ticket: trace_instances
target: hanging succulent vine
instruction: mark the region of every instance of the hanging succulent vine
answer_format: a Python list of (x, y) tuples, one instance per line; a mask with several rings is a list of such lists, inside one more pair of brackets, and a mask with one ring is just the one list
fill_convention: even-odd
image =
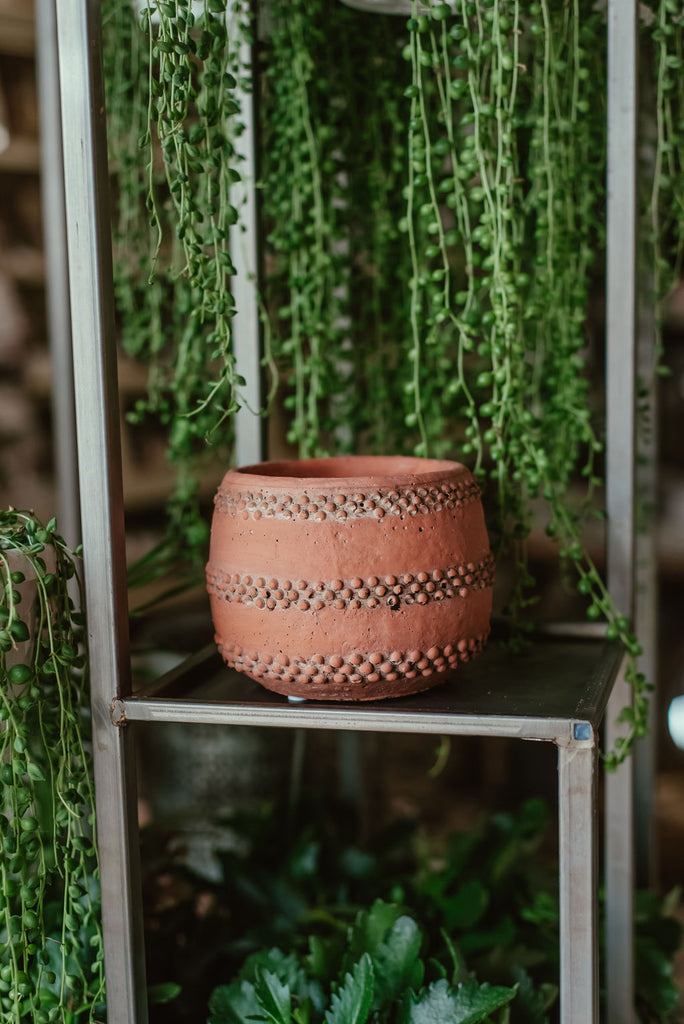
[[(400, 116), (408, 128), (402, 159), (395, 144), (376, 146), (375, 164), (365, 151), (362, 119), (344, 133), (330, 123), (331, 103), (325, 93), (325, 39), (344, 37), (336, 20), (350, 16), (333, 3), (294, 13), (295, 5), (276, 5), (281, 32), (272, 38), (278, 90), (289, 67), (293, 87), (277, 96), (270, 123), (277, 122), (281, 150), (300, 136), (322, 148), (329, 139), (348, 182), (354, 180), (354, 153), (363, 151), (370, 169), (359, 211), (350, 215), (355, 255), (372, 253), (379, 237), (394, 245), (397, 235), (377, 227), (380, 211), (390, 208), (381, 184), (403, 176), (404, 213), (394, 222), (404, 237), (404, 257), (356, 264), (355, 290), (372, 281), (373, 310), (392, 308), (383, 325), (400, 360), (378, 368), (378, 334), (366, 318), (362, 334), (349, 327), (355, 381), (359, 393), (391, 394), (394, 407), (379, 430), (368, 430), (360, 405), (337, 405), (353, 443), (440, 457), (454, 451), (471, 460), (497, 517), (492, 523), (498, 554), (513, 547), (518, 569), (508, 608), (522, 626), (520, 611), (535, 600), (524, 552), (535, 500), (542, 496), (548, 507), (548, 533), (556, 540), (562, 558), (574, 565), (590, 618), (605, 618), (608, 636), (620, 638), (630, 655), (629, 678), (635, 690), (634, 708), (623, 712), (629, 736), (605, 760), (616, 765), (645, 727), (647, 683), (634, 664), (640, 648), (626, 620), (615, 607), (582, 541), (586, 515), (593, 515), (602, 445), (593, 422), (588, 392), (586, 319), (596, 255), (603, 250), (605, 122), (605, 25), (602, 13), (585, 0), (564, 4), (543, 0), (524, 6), (516, 0), (420, 4), (414, 1), (405, 36), (392, 36), (395, 51), (401, 45), (410, 77), (394, 74), (392, 95), (403, 99), (404, 108), (384, 106), (388, 122)], [(297, 166), (266, 179), (267, 192), (284, 179), (276, 208), (301, 251), (312, 237), (329, 240), (346, 228), (330, 214), (325, 229), (314, 211), (333, 208), (340, 176), (320, 175), (321, 148), (310, 160), (308, 181)], [(290, 336), (281, 343), (281, 352), (297, 351), (291, 370), (296, 422), (291, 435), (305, 455), (321, 450), (320, 418), (301, 416), (321, 347), (308, 350)], [(341, 280), (329, 255), (325, 272), (299, 273), (321, 245), (291, 265), (290, 283), (323, 297), (339, 294)], [(576, 508), (569, 499), (569, 486), (584, 477), (587, 492)], [(299, 46), (306, 48), (309, 74), (293, 75)], [(348, 118), (360, 110), (346, 81)], [(288, 323), (302, 296), (280, 309)], [(338, 343), (327, 350), (334, 365), (344, 359)], [(333, 302), (322, 302), (332, 325), (339, 314)], [(374, 66), (360, 54), (354, 67)], [(380, 62), (388, 51), (373, 40)], [(309, 344), (316, 331), (309, 327), (302, 334)], [(370, 33), (354, 31), (355, 45)], [(387, 105), (389, 88), (378, 97)]]
[[(362, 15), (363, 31), (351, 33), (356, 15), (338, 3), (274, 0), (269, 9), (271, 30), (265, 44), (263, 208), (271, 265), (265, 280), (265, 303), (273, 318), (274, 355), (289, 391), (284, 404), (294, 412), (288, 438), (304, 456), (354, 447), (392, 405), (386, 388), (382, 397), (364, 389), (382, 380), (383, 373), (359, 379), (359, 351), (369, 351), (370, 338), (360, 347), (357, 341), (372, 322), (375, 342), (385, 327), (381, 352), (396, 362), (396, 349), (386, 345), (389, 334), (381, 319), (387, 299), (376, 289), (363, 287), (367, 279), (358, 271), (363, 262), (381, 277), (393, 232), (391, 210), (397, 199), (391, 193), (397, 177), (396, 163), (385, 166), (381, 159), (397, 142), (398, 121), (376, 101), (383, 95), (392, 103), (395, 75), (402, 68), (395, 34), (384, 37), (376, 18)], [(365, 131), (358, 132), (360, 116), (365, 120)]]
[(339, 350), (344, 298), (335, 294), (333, 281), (335, 221), (331, 184), (324, 195), (322, 182), (325, 162), (329, 179), (334, 179), (334, 159), (328, 147), (334, 133), (323, 113), (324, 102), (332, 113), (331, 81), (318, 81), (316, 110), (307, 87), (314, 71), (312, 54), (325, 46), (325, 37), (303, 1), (272, 5), (273, 58), (265, 71), (274, 91), (270, 123), (269, 158), (264, 196), (264, 214), (271, 222), (269, 241), (282, 264), (282, 284), (288, 299), (278, 308), (279, 319), (288, 326), (273, 355), (284, 356), (291, 369), (286, 381), (294, 390), (287, 403), (294, 411), (288, 439), (299, 444), (302, 455), (321, 454), (320, 402), (328, 391), (326, 378), (334, 374), (331, 349)]
[[(590, 0), (495, 0), (413, 3), (409, 21), (353, 11), (336, 0), (271, 0), (262, 48), (262, 196), (267, 260), (262, 293), (271, 348), (291, 415), (288, 439), (303, 456), (350, 450), (405, 451), (420, 455), (464, 457), (482, 482), (498, 557), (512, 550), (517, 569), (507, 609), (524, 630), (526, 609), (536, 600), (524, 550), (538, 499), (547, 505), (547, 531), (574, 572), (590, 618), (606, 620), (608, 636), (620, 639), (631, 657), (628, 675), (635, 692), (634, 707), (623, 712), (627, 735), (605, 759), (614, 766), (645, 728), (647, 683), (635, 665), (640, 645), (609, 594), (582, 541), (587, 517), (602, 514), (594, 499), (601, 480), (602, 440), (589, 390), (591, 349), (587, 320), (590, 297), (600, 278), (605, 212), (605, 17)], [(119, 195), (117, 230), (118, 296), (126, 346), (152, 365), (150, 395), (136, 413), (158, 415), (170, 429), (170, 454), (179, 466), (179, 491), (169, 507), (173, 534), (201, 552), (206, 528), (188, 511), (196, 497), (192, 463), (205, 438), (223, 429), (240, 396), (232, 355), (229, 230), (239, 215), (228, 196), (237, 174), (234, 139), (240, 120), (234, 85), (240, 73), (224, 0), (208, 0), (196, 22), (189, 0), (151, 3), (138, 20), (128, 8), (107, 0), (108, 24), (122, 43), (109, 48), (110, 128)], [(683, 16), (675, 0), (651, 0), (641, 8), (656, 75), (657, 136), (655, 170), (648, 209), (658, 302), (681, 267), (684, 188)], [(131, 147), (140, 137), (147, 153), (145, 169)], [(246, 3), (232, 6), (238, 21), (248, 22)], [(569, 498), (583, 480), (583, 497)]]
[[(600, 179), (601, 164), (584, 160), (586, 147), (574, 149), (582, 127), (577, 110), (550, 115), (549, 104), (558, 104), (565, 51), (578, 40), (568, 38), (570, 17), (563, 15), (561, 41), (550, 42), (542, 21), (523, 22), (515, 3), (463, 4), (454, 15), (450, 5), (439, 4), (409, 20), (408, 31), (391, 32), (398, 19), (367, 18), (331, 2), (297, 14), (301, 25), (294, 27), (296, 5), (275, 5), (276, 25), (268, 52), (277, 94), (266, 116), (278, 137), (266, 134), (265, 148), (272, 170), (265, 178), (267, 211), (283, 233), (270, 235), (276, 251), (284, 251), (293, 235), (302, 248), (310, 235), (351, 237), (354, 266), (354, 302), (350, 354), (360, 395), (382, 383), (395, 412), (370, 436), (360, 406), (351, 406), (353, 440), (438, 455), (454, 446), (453, 415), (465, 416), (467, 435), (464, 454), (474, 453), (477, 471), (484, 475), (485, 449), (492, 445), (502, 507), (518, 502), (519, 480), (509, 485), (510, 433), (529, 433), (530, 419), (555, 416), (571, 449), (574, 429), (588, 439), (583, 383), (576, 372), (584, 339), (580, 311), (587, 288), (586, 266), (593, 250), (587, 241), (574, 259), (571, 246), (600, 201), (601, 189), (582, 191), (579, 211), (573, 201), (588, 178)], [(344, 78), (346, 124), (331, 122), (329, 97), (321, 94), (326, 39), (346, 39), (373, 47), (355, 58), (354, 68), (382, 68), (361, 87), (377, 102), (357, 103), (353, 85)], [(340, 175), (317, 175), (318, 203), (307, 202), (314, 186), (302, 185), (301, 170), (277, 161), (297, 131), (320, 146), (331, 137)], [(539, 383), (549, 365), (558, 373), (570, 349), (575, 359), (565, 378), (574, 395), (548, 387), (549, 403), (541, 405)], [(333, 258), (328, 258), (329, 277), (291, 274), (291, 279), (323, 295), (345, 285)], [(563, 299), (556, 329), (538, 329), (534, 312), (550, 294)], [(305, 46), (311, 73), (283, 84), (294, 53)], [(353, 208), (323, 229), (314, 220), (316, 207), (333, 209), (336, 200)], [(548, 41), (542, 74), (523, 72), (521, 49), (536, 69), (541, 36)], [(306, 395), (311, 369), (305, 352), (299, 374), (293, 361), (293, 385)], [(555, 91), (544, 112), (533, 108), (542, 84)], [(552, 236), (556, 251), (544, 251), (548, 213), (559, 223)], [(314, 451), (321, 438), (314, 418), (303, 449)], [(379, 45), (370, 28), (381, 23), (391, 47)], [(586, 107), (579, 82), (565, 102)], [(557, 155), (567, 164), (553, 173), (553, 189), (544, 188)], [(295, 91), (306, 106), (308, 125), (298, 116)], [(528, 467), (535, 492), (540, 486), (534, 460)], [(340, 311), (332, 304), (321, 303), (332, 323)], [(402, 45), (410, 79), (395, 59)], [(535, 258), (542, 268), (539, 278), (525, 270)], [(520, 136), (528, 166), (522, 167), (516, 153)], [(398, 184), (406, 204), (396, 220)], [(359, 200), (357, 183), (365, 170), (365, 197)], [(577, 410), (580, 424), (566, 423), (568, 409)], [(279, 308), (288, 321), (297, 302)], [(388, 364), (381, 368), (376, 354), (388, 350)], [(530, 346), (534, 357), (534, 374), (524, 358)], [(396, 126), (408, 123), (408, 146)], [(280, 344), (287, 355), (294, 342), (286, 337)], [(340, 177), (345, 176), (347, 195), (339, 195)], [(588, 69), (572, 67), (585, 83)], [(566, 450), (557, 459), (560, 467), (568, 466)], [(357, 19), (354, 33), (343, 19)], [(400, 430), (392, 430), (399, 407)], [(391, 346), (377, 343), (384, 333)]]
[[(404, 415), (411, 398), (405, 390), (407, 368), (403, 356), (409, 321), (409, 299), (407, 290), (394, 286), (410, 277), (410, 256), (400, 227), (405, 203), (402, 191), (406, 182), (406, 135), (402, 89), (408, 84), (408, 69), (401, 55), (407, 34), (401, 20), (380, 18), (348, 11), (343, 35), (347, 42), (346, 61), (355, 90), (352, 115), (356, 123), (348, 117), (345, 139), (350, 190), (348, 222), (353, 263), (351, 359), (354, 367), (354, 398), (348, 409), (351, 435), (356, 437), (356, 445), (376, 451), (402, 451), (405, 441)], [(360, 62), (355, 56), (356, 39), (360, 34), (367, 49)]]
[(0, 925), (0, 1021), (15, 1024), (100, 1018), (104, 996), (103, 942), (100, 920), (98, 854), (94, 831), (94, 799), (89, 742), (88, 664), (80, 585), (75, 558), (55, 531), (54, 520), (44, 526), (31, 513), (11, 510), (0, 512), (0, 768), (2, 856), (0, 864), (2, 902)]
[(677, 0), (660, 0), (644, 6), (648, 13), (643, 30), (650, 44), (650, 57), (655, 73), (655, 139), (652, 184), (647, 206), (648, 241), (653, 253), (653, 296), (655, 304), (657, 340), (656, 353), (661, 372), (668, 372), (662, 362), (662, 301), (672, 287), (681, 277), (684, 245), (684, 130), (684, 12)]
[(181, 563), (195, 573), (204, 565), (208, 535), (206, 521), (199, 508), (198, 485), (209, 445), (226, 454), (232, 442), (231, 417), (239, 405), (242, 380), (236, 372), (232, 344), (231, 323), (235, 310), (230, 284), (235, 271), (229, 248), (230, 233), (239, 218), (231, 193), (241, 174), (234, 140), (242, 130), (237, 79), (244, 78), (239, 45), (251, 28), (248, 4), (208, 0), (197, 18), (190, 0), (150, 3), (137, 14), (130, 5), (109, 0), (103, 6), (110, 159), (114, 173), (116, 212), (113, 224), (117, 305), (124, 349), (149, 367), (148, 395), (137, 402), (130, 417), (134, 423), (153, 417), (168, 433), (168, 457), (176, 467), (177, 483), (167, 509), (167, 529), (162, 544), (131, 572), (130, 584)]
[[(608, 636), (621, 639), (628, 655), (627, 676), (634, 690), (634, 703), (620, 714), (627, 733), (604, 758), (614, 768), (646, 728), (648, 684), (635, 663), (641, 648), (626, 619), (615, 606), (583, 542), (583, 513), (592, 509), (592, 492), (601, 481), (595, 462), (603, 447), (592, 425), (585, 364), (587, 340), (585, 332), (593, 253), (603, 242), (594, 225), (603, 219), (603, 163), (592, 156), (605, 152), (602, 135), (604, 79), (599, 70), (605, 29), (601, 15), (585, 4), (557, 5), (542, 0), (523, 9), (516, 2), (476, 5), (463, 1), (452, 33), (462, 44), (462, 55), (439, 66), (447, 37), (442, 24), (442, 43), (427, 50), (421, 39), (436, 36), (435, 25), (452, 19), (451, 7), (443, 3), (412, 19), (413, 103), (424, 94), (420, 68), (439, 69), (441, 95), (459, 98), (458, 122), (462, 129), (465, 117), (471, 133), (449, 149), (455, 185), (450, 206), (460, 212), (465, 243), (467, 287), (443, 306), (460, 332), (458, 365), (463, 367), (475, 335), (479, 369), (473, 392), (463, 374), (458, 383), (466, 399), (461, 411), (468, 419), (466, 452), (472, 445), (476, 454), (476, 472), (495, 486), (499, 544), (516, 546), (518, 566), (510, 608), (519, 625), (519, 612), (530, 600), (524, 589), (533, 583), (527, 570), (523, 543), (532, 522), (531, 502), (540, 494), (548, 506), (548, 534), (556, 540), (561, 557), (575, 565), (580, 592), (588, 597), (588, 617), (606, 619)], [(449, 278), (440, 227), (440, 206), (431, 188), (431, 229), (441, 243), (424, 251), (433, 257), (441, 254), (445, 281)], [(573, 507), (569, 487), (580, 473), (587, 484), (584, 506)], [(449, 83), (449, 63), (463, 70), (462, 85)], [(416, 258), (414, 282), (425, 282)], [(416, 360), (422, 341), (416, 329)], [(446, 125), (454, 111), (442, 112)], [(421, 408), (417, 398), (416, 417), (420, 424)]]

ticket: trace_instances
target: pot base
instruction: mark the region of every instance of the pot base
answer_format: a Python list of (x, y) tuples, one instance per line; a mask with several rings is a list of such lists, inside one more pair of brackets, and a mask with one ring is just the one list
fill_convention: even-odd
[(306, 659), (280, 654), (276, 656), (245, 651), (237, 644), (223, 645), (217, 637), (217, 649), (228, 666), (247, 675), (271, 691), (282, 695), (311, 700), (332, 701), (373, 701), (404, 696), (425, 691), (446, 681), (445, 673), (452, 672), (461, 664), (468, 662), (482, 651), (489, 632), (481, 636), (460, 640), (455, 644), (448, 644), (441, 648), (435, 646), (426, 651), (352, 653), (348, 655), (316, 656)]

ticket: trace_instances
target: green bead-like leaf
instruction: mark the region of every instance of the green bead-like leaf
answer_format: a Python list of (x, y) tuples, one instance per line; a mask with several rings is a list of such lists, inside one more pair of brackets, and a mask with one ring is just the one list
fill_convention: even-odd
[(40, 782), (46, 782), (45, 776), (40, 766), (34, 762), (27, 762), (27, 774), (33, 781)]

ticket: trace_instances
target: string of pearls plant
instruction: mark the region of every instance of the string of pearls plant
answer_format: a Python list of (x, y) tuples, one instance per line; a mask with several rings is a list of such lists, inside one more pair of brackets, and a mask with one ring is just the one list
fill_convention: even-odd
[[(345, 423), (357, 447), (370, 439), (380, 448), (440, 456), (453, 452), (470, 459), (496, 517), (494, 528), (498, 557), (513, 549), (517, 569), (508, 608), (519, 628), (529, 626), (520, 614), (536, 601), (524, 547), (539, 498), (546, 504), (547, 532), (556, 542), (562, 561), (572, 567), (590, 619), (605, 619), (607, 636), (621, 640), (630, 658), (626, 674), (634, 689), (634, 704), (621, 713), (626, 733), (604, 759), (615, 768), (646, 728), (648, 683), (638, 668), (639, 642), (610, 595), (583, 541), (587, 517), (603, 515), (595, 493), (602, 487), (600, 413), (589, 391), (587, 360), (593, 356), (587, 321), (591, 293), (602, 284), (596, 258), (604, 249), (605, 186), (605, 23), (603, 13), (584, 0), (565, 5), (544, 0), (524, 6), (515, 0), (419, 4), (414, 0), (404, 39), (385, 22), (386, 43), (375, 51), (379, 61), (400, 47), (411, 77), (394, 74), (394, 93), (404, 97), (403, 211), (398, 223), (409, 259), (372, 259), (380, 197), (376, 175), (368, 178), (367, 197), (355, 212), (352, 255), (358, 276), (372, 279), (375, 308), (382, 306), (382, 293), (395, 299), (382, 325), (402, 358), (378, 373), (379, 332), (362, 320), (365, 337), (353, 331), (354, 375), (361, 394), (377, 376), (387, 382), (402, 422), (387, 414), (382, 432), (367, 434), (363, 415)], [(679, 25), (661, 2), (654, 40), (660, 49), (660, 131), (670, 142), (659, 145), (660, 160), (677, 161), (671, 98), (674, 82), (663, 74), (681, 59)], [(297, 222), (300, 239), (315, 232), (306, 190), (295, 166), (287, 177), (291, 205), (279, 199), (280, 219)], [(323, 8), (307, 11), (310, 35), (340, 37), (339, 12)], [(292, 377), (300, 409), (310, 400), (309, 365), (300, 335)], [(320, 419), (299, 424), (290, 436), (305, 454), (321, 449)], [(285, 68), (298, 42), (283, 29), (269, 40), (274, 65)], [(321, 79), (328, 81), (312, 50), (307, 93), (308, 111), (322, 102)], [(663, 188), (673, 189), (658, 169), (652, 210), (664, 210)], [(388, 176), (398, 147), (376, 145)], [(318, 180), (319, 208), (332, 200), (333, 183)], [(322, 295), (324, 282), (306, 275), (306, 289)], [(345, 135), (337, 127), (334, 150), (344, 153)], [(294, 137), (296, 126), (279, 123), (281, 138)], [(364, 149), (358, 120), (352, 150)], [(569, 494), (583, 480), (585, 494), (576, 501)], [(295, 16), (283, 6), (278, 13), (282, 23)], [(354, 155), (341, 165), (353, 175)], [(653, 237), (664, 238), (663, 225), (656, 225)], [(357, 67), (371, 64), (362, 52)], [(276, 314), (289, 318), (290, 304)], [(349, 109), (356, 110), (352, 85)]]
[(230, 281), (235, 272), (229, 245), (230, 230), (239, 218), (230, 191), (241, 175), (234, 142), (243, 129), (236, 93), (242, 75), (240, 42), (251, 29), (246, 3), (205, 0), (200, 14), (190, 0), (161, 0), (137, 6), (110, 0), (102, 4), (110, 161), (113, 173), (115, 208), (113, 231), (117, 306), (123, 349), (149, 368), (148, 392), (130, 413), (131, 422), (159, 421), (166, 432), (168, 457), (176, 469), (176, 488), (167, 506), (167, 528), (162, 543), (131, 571), (130, 585), (172, 568), (177, 572), (186, 564), (193, 575), (204, 566), (209, 531), (199, 505), (198, 486), (209, 450), (228, 456), (232, 442), (232, 415), (241, 403), (240, 390), (244, 382), (235, 370), (231, 325), (235, 310)]
[(94, 827), (94, 799), (89, 731), (88, 666), (80, 582), (76, 558), (55, 531), (54, 520), (44, 526), (29, 511), (0, 511), (0, 780), (2, 856), (0, 860), (0, 1021), (14, 1024), (100, 1020), (104, 997), (103, 947), (100, 914), (98, 855)]
[(684, 233), (681, 228), (684, 211), (684, 67), (684, 12), (675, 0), (654, 0), (644, 8), (649, 14), (646, 28), (651, 45), (651, 59), (655, 74), (655, 138), (652, 184), (647, 207), (648, 243), (653, 255), (653, 294), (656, 310), (657, 347), (655, 355), (661, 372), (666, 375), (668, 371), (663, 361), (662, 328), (663, 300), (681, 276), (684, 247)]
[[(593, 296), (601, 294), (605, 207), (605, 13), (589, 0), (464, 0), (413, 2), (409, 20), (357, 12), (334, 0), (272, 0), (258, 49), (264, 248), (263, 302), (267, 336), (289, 417), (288, 440), (305, 456), (349, 449), (463, 457), (481, 480), (498, 560), (512, 553), (515, 572), (507, 607), (519, 638), (528, 627), (536, 591), (527, 564), (526, 541), (541, 502), (550, 534), (593, 619), (604, 619), (608, 636), (620, 640), (629, 654), (634, 706), (623, 712), (626, 734), (605, 760), (614, 767), (645, 729), (648, 684), (637, 668), (640, 644), (610, 596), (584, 542), (586, 523), (602, 513), (602, 407), (589, 388), (599, 360), (589, 312)], [(110, 132), (115, 153), (139, 133), (147, 154), (144, 174), (139, 155), (115, 162), (119, 184), (120, 311), (129, 347), (153, 365), (151, 396), (138, 412), (158, 414), (169, 427), (171, 455), (182, 463), (189, 446), (226, 429), (240, 393), (231, 352), (228, 229), (239, 213), (227, 198), (236, 169), (231, 131), (240, 130), (234, 83), (238, 78), (225, 0), (208, 0), (196, 21), (189, 0), (157, 1), (135, 23), (148, 45), (134, 45), (140, 68), (111, 60)], [(641, 8), (643, 40), (656, 72), (656, 163), (651, 193), (644, 205), (656, 267), (655, 292), (659, 303), (681, 265), (683, 90), (682, 15), (674, 0), (651, 0)], [(193, 489), (189, 471), (181, 491), (184, 503)], [(112, 2), (111, 26), (125, 17)], [(230, 7), (247, 24), (246, 7)], [(198, 547), (206, 540), (195, 518)]]

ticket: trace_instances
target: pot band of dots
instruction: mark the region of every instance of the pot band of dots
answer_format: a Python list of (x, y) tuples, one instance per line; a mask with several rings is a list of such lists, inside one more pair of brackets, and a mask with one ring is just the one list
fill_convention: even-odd
[(392, 609), (411, 604), (425, 605), (429, 602), (459, 597), (466, 598), (470, 592), (490, 588), (494, 582), (494, 560), (491, 553), (477, 563), (471, 562), (441, 570), (351, 579), (312, 583), (305, 580), (296, 581), (235, 573), (226, 574), (207, 567), (207, 588), (209, 593), (230, 602), (240, 603), (267, 610), (296, 608), (302, 611), (321, 611), (328, 607), (338, 610), (386, 606)]
[(368, 518), (383, 519), (386, 515), (409, 516), (461, 509), (464, 505), (481, 500), (481, 492), (476, 480), (466, 480), (455, 485), (447, 483), (401, 491), (394, 490), (347, 494), (314, 494), (237, 493), (219, 489), (214, 500), (216, 509), (248, 519), (275, 518), (283, 520), (310, 519), (317, 521)]
[(319, 685), (332, 683), (338, 686), (345, 684), (361, 685), (430, 676), (437, 672), (444, 672), (470, 660), (482, 651), (488, 634), (459, 640), (443, 647), (434, 646), (425, 652), (419, 650), (383, 652), (355, 653), (344, 655), (315, 655), (310, 658), (303, 658), (282, 653), (274, 655), (244, 649), (237, 644), (217, 642), (219, 652), (229, 666), (254, 678), (267, 680), (284, 685)]

